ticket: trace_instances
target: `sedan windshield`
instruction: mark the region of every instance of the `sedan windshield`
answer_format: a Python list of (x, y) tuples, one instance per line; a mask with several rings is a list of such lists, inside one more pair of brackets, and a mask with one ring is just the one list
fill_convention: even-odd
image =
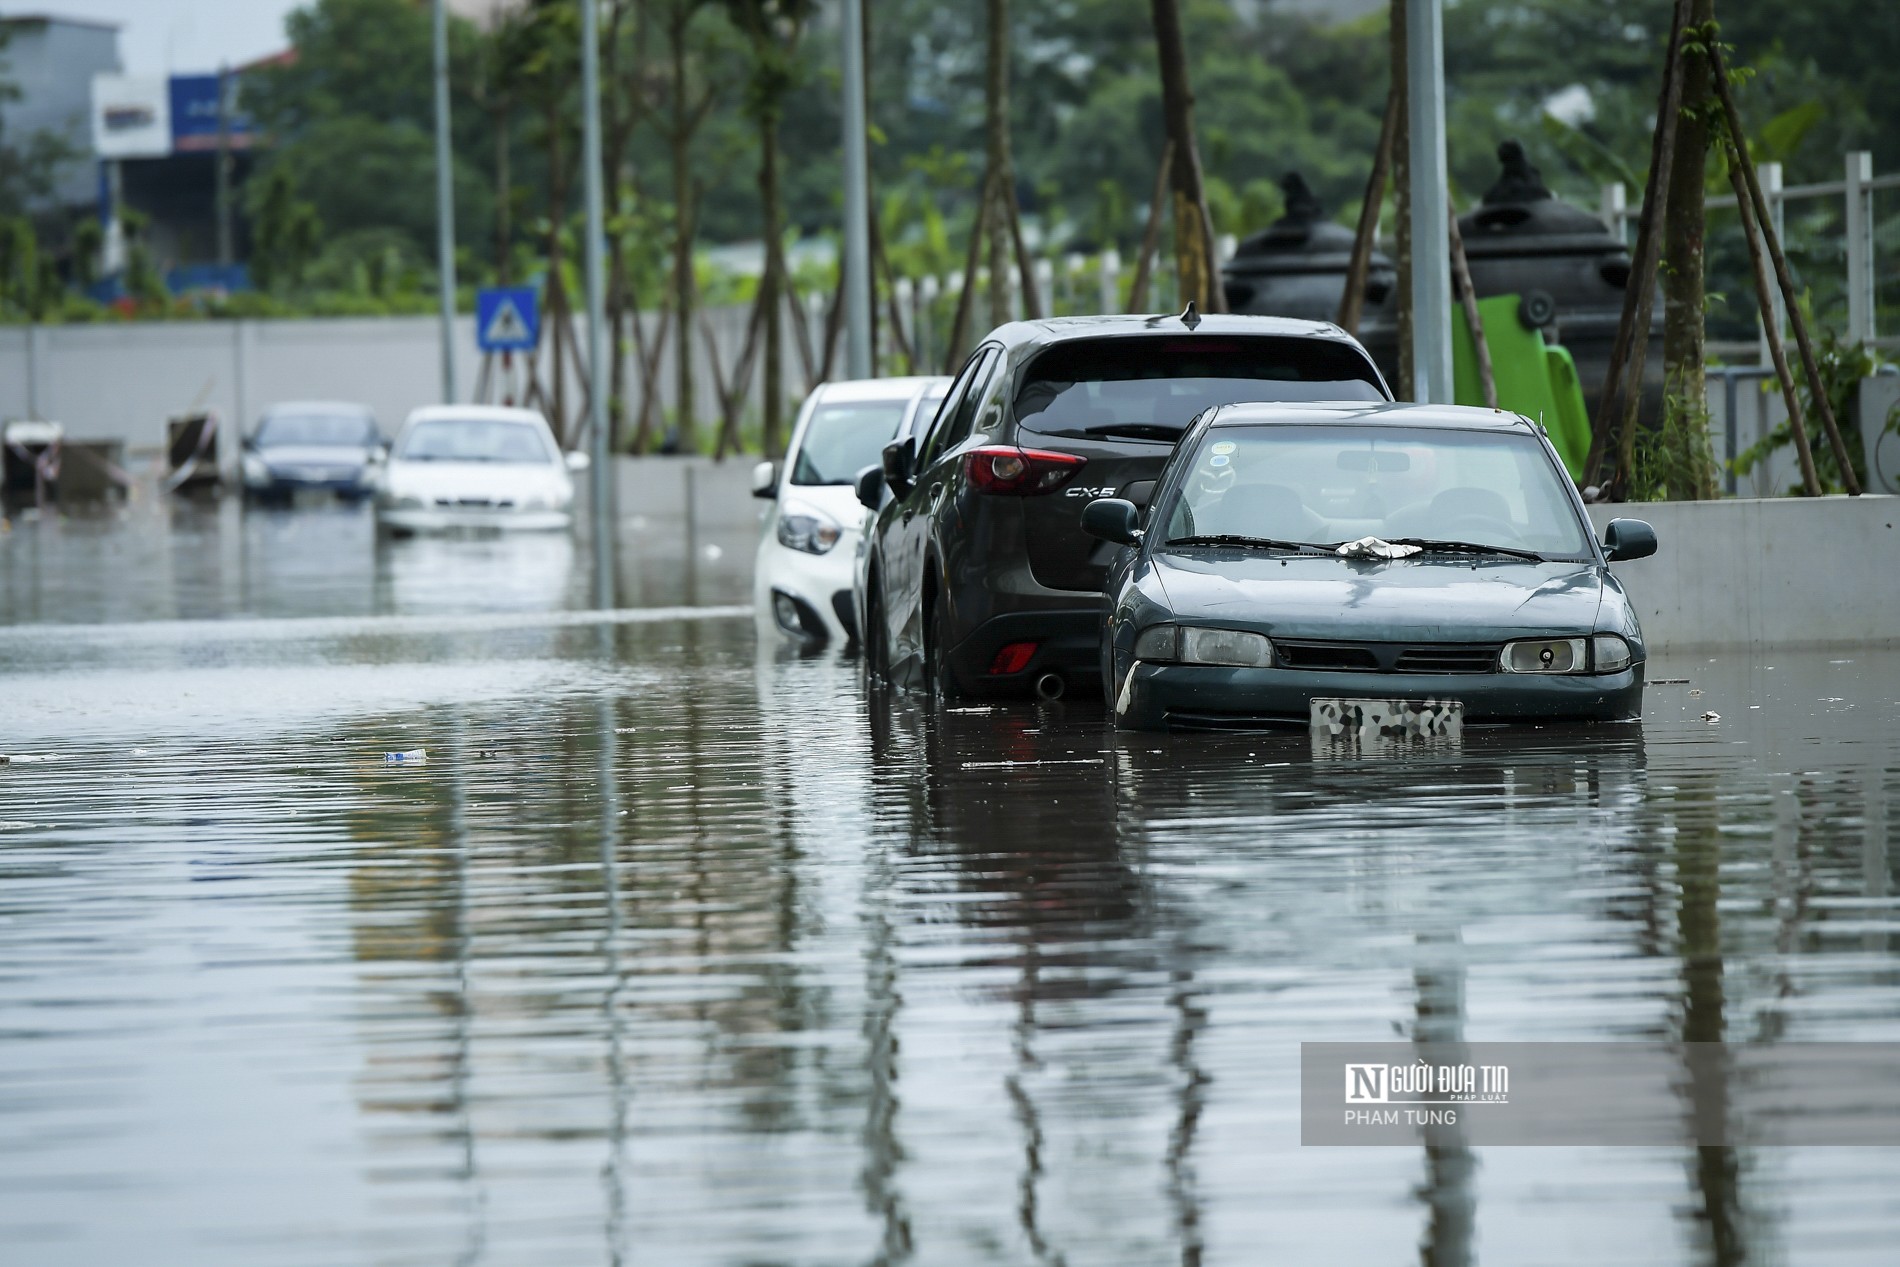
[(1419, 543), (1424, 551), (1481, 555), (1486, 550), (1573, 558), (1588, 557), (1588, 546), (1565, 479), (1537, 438), (1522, 432), (1363, 426), (1309, 426), (1211, 427), (1204, 433), (1166, 518), (1168, 543), (1214, 543), (1214, 538), (1296, 549), (1303, 545), (1333, 546), (1367, 537)]
[(540, 429), (527, 423), (484, 419), (436, 419), (418, 423), (405, 435), (399, 457), (408, 461), (429, 461), (549, 464), (553, 461), (553, 455)]
[(316, 413), (285, 413), (268, 415), (260, 425), (255, 441), (259, 446), (300, 447), (364, 447), (378, 443), (379, 437), (373, 420), (360, 414)]
[(792, 485), (844, 485), (853, 483), (860, 470), (879, 463), (882, 448), (891, 441), (904, 416), (908, 401), (892, 400), (818, 406), (806, 428), (792, 472)]
[(1088, 339), (1056, 344), (1028, 365), (1014, 400), (1015, 416), (1024, 429), (1053, 436), (1119, 436), (1173, 441), (1205, 409), (1230, 403), (1304, 401), (1380, 401), (1386, 399), (1369, 360), (1351, 345), (1328, 339), (1287, 337), (1170, 335)]

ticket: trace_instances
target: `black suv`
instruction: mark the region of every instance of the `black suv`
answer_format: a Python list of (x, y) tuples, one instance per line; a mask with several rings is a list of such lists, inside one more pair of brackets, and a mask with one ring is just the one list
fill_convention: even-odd
[(1013, 323), (992, 331), (964, 365), (927, 430), (885, 448), (882, 475), (892, 494), (869, 529), (859, 602), (868, 668), (898, 684), (934, 691), (945, 699), (1059, 694), (1095, 685), (1105, 602), (1102, 587), (1113, 548), (1080, 530), (1081, 508), (1092, 499), (1118, 496), (1145, 507), (1157, 476), (1188, 424), (1210, 406), (1251, 401), (1385, 401), (1392, 396), (1364, 348), (1333, 325), (1262, 317), (1200, 316), (1191, 308), (1179, 316), (1091, 316)]

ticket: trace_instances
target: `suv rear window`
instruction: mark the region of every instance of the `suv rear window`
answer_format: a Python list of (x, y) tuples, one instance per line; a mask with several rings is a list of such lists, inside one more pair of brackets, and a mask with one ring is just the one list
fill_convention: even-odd
[(1013, 406), (1018, 425), (1029, 431), (1056, 436), (1120, 436), (1174, 441), (1196, 416), (1210, 407), (1232, 403), (1296, 401), (1381, 401), (1387, 399), (1367, 358), (1351, 345), (1324, 339), (1223, 335), (1211, 336), (1122, 337), (1064, 342), (1048, 349), (1026, 366)]

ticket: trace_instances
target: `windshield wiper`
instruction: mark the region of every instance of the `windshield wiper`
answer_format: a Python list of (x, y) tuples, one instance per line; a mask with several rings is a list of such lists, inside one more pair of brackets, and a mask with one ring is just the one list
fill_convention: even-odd
[(1414, 538), (1390, 538), (1389, 543), (1415, 546), (1425, 552), (1476, 555), (1499, 555), (1537, 562), (1545, 561), (1541, 554), (1531, 551), (1467, 541)]
[(1117, 423), (1094, 426), (1083, 429), (1082, 434), (1088, 436), (1124, 436), (1132, 438), (1175, 441), (1183, 435), (1184, 428), (1150, 423)]
[(1266, 549), (1278, 549), (1304, 553), (1326, 553), (1328, 548), (1315, 543), (1231, 534), (1212, 534), (1208, 535), (1194, 535), (1169, 539), (1165, 544), (1169, 546), (1187, 545), (1194, 546), (1230, 546)]

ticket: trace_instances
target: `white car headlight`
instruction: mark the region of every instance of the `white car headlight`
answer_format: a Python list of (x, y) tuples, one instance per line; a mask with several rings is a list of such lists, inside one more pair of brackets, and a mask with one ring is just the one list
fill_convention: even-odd
[(260, 486), (270, 483), (272, 476), (269, 466), (262, 457), (254, 453), (246, 453), (242, 460), (242, 472), (246, 483), (252, 486)]
[(788, 505), (782, 509), (777, 525), (777, 540), (788, 548), (815, 555), (826, 554), (836, 545), (842, 534), (842, 528), (835, 520), (814, 508), (800, 505)]
[(1160, 625), (1144, 631), (1137, 640), (1134, 657), (1141, 660), (1232, 667), (1271, 667), (1273, 663), (1273, 645), (1265, 635), (1230, 629)]
[(1523, 639), (1505, 644), (1501, 654), (1501, 667), (1505, 672), (1532, 674), (1575, 674), (1588, 672), (1587, 640), (1583, 638)]

